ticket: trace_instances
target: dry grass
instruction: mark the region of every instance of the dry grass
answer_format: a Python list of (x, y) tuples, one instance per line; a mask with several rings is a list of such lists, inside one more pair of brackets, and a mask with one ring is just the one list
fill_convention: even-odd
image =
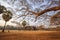
[(60, 31), (41, 31), (43, 30), (35, 31), (22, 31), (14, 30), (10, 30), (10, 32), (7, 32), (7, 29), (3, 34), (3, 31), (2, 33), (0, 29), (0, 40), (60, 40)]

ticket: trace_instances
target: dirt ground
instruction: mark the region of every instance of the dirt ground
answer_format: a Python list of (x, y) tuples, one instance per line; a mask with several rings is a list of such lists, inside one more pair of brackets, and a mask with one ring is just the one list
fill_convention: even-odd
[(0, 31), (0, 40), (60, 40), (60, 31), (41, 31), (43, 30), (35, 31), (23, 31), (15, 30), (11, 30), (8, 32), (9, 31), (1, 32), (1, 29)]

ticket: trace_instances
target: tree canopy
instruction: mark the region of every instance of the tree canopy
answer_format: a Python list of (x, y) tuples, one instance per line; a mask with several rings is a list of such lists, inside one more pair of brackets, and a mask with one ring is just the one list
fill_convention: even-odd
[(6, 7), (5, 7), (1, 5), (0, 6), (0, 14), (6, 12)]

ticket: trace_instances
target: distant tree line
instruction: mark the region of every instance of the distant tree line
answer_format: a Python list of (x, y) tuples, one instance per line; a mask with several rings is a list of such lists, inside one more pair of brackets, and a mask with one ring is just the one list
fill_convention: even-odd
[[(5, 29), (6, 30), (36, 30), (34, 31), (39, 30), (48, 30), (53, 31), (53, 30), (57, 31), (60, 30), (60, 26), (58, 26), (54, 28), (44, 28), (44, 26), (42, 25), (38, 27), (34, 26), (30, 26), (20, 27), (7, 25)], [(4, 29), (2, 28), (4, 27), (0, 26), (0, 30)]]

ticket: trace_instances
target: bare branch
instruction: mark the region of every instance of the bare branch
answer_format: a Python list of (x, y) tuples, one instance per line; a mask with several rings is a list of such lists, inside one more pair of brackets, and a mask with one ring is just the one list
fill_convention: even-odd
[(49, 8), (36, 13), (37, 12), (30, 11), (28, 11), (33, 13), (31, 14), (35, 14), (37, 17), (47, 12), (51, 11), (55, 11), (60, 10), (60, 6), (56, 6), (56, 7)]
[(60, 23), (60, 12), (58, 12), (58, 13), (52, 16), (50, 20), (51, 25), (52, 23), (57, 24), (59, 25)]
[(37, 12), (29, 11), (30, 12), (35, 15), (36, 15), (35, 19), (37, 19), (35, 21), (38, 19), (36, 18), (43, 14), (50, 11), (55, 11), (60, 10), (60, 6), (56, 6), (56, 7), (49, 8), (36, 13)]

